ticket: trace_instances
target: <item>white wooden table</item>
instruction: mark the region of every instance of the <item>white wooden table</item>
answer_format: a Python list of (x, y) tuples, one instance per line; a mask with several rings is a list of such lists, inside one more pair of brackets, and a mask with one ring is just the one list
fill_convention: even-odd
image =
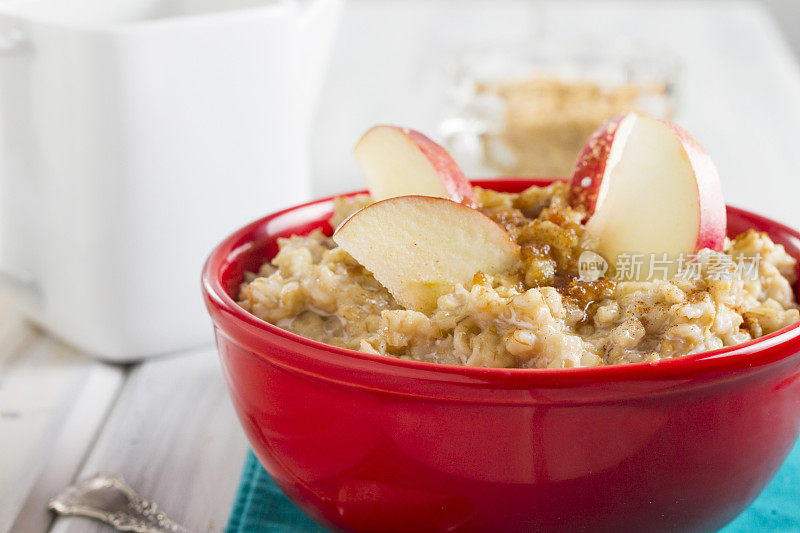
[[(464, 0), (456, 2), (350, 0), (346, 10), (312, 141), (318, 195), (362, 187), (350, 154), (353, 143), (364, 129), (377, 122), (397, 122), (436, 133), (443, 88), (442, 61), (466, 43), (549, 35), (610, 34), (647, 38), (671, 45), (684, 57), (686, 68), (681, 120), (708, 148), (720, 168), (728, 202), (764, 212), (799, 227), (800, 161), (796, 146), (800, 138), (800, 75), (792, 55), (771, 19), (757, 5), (746, 3), (683, 3), (669, 4), (605, 2), (535, 3), (519, 0)], [(226, 395), (213, 347), (122, 368), (95, 362), (33, 328), (0, 302), (0, 531), (60, 532), (109, 531), (104, 527), (80, 518), (53, 518), (45, 509), (45, 502), (69, 482), (103, 471), (121, 473), (144, 497), (157, 501), (168, 514), (194, 531), (220, 531), (230, 510), (247, 445)]]

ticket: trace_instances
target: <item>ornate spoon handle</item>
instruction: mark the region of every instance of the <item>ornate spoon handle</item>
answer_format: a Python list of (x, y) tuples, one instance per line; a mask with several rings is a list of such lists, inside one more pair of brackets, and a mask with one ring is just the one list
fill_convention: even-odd
[(119, 475), (101, 474), (69, 486), (49, 502), (48, 508), (61, 514), (82, 516), (100, 520), (121, 531), (130, 531), (140, 533), (188, 533), (187, 529), (170, 519), (153, 503), (142, 499)]

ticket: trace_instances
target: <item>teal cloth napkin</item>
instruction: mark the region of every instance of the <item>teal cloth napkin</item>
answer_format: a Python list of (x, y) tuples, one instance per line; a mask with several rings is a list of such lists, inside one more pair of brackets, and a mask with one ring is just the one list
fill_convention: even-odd
[[(281, 492), (258, 462), (251, 451), (246, 460), (234, 506), (225, 533), (316, 533), (324, 531), (292, 504)], [(784, 532), (800, 532), (800, 441), (797, 442), (778, 474), (748, 509), (722, 530), (722, 533), (743, 533), (755, 531)]]
[(262, 532), (279, 533), (316, 533), (325, 531), (304, 514), (283, 494), (260, 464), (252, 451), (248, 451), (235, 501), (226, 529), (226, 533), (258, 533)]

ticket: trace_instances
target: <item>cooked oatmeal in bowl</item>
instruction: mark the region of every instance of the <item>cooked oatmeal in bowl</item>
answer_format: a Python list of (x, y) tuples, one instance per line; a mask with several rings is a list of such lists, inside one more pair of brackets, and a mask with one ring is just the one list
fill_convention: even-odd
[[(532, 186), (520, 193), (504, 193), (478, 187), (474, 188), (479, 210), (503, 227), (521, 248), (520, 263), (513, 269), (494, 276), (476, 272), (470, 286), (457, 285), (438, 299), (432, 312), (404, 309), (373, 275), (320, 230), (279, 240), (280, 252), (256, 272), (248, 274), (239, 294), (240, 305), (261, 319), (298, 334), (324, 343), (374, 354), (439, 363), (488, 367), (565, 368), (660, 360), (739, 344), (775, 331), (800, 319), (794, 292), (796, 261), (764, 233), (750, 230), (725, 242), (723, 251), (701, 250), (694, 259), (695, 271), (691, 277), (682, 272), (666, 280), (619, 280), (612, 274), (593, 281), (583, 281), (578, 270), (586, 213), (569, 204), (569, 188), (563, 181), (542, 187)], [(331, 223), (332, 228), (373, 201), (366, 195), (336, 198)], [(736, 271), (738, 257), (760, 257), (749, 276)]]
[[(429, 187), (421, 194), (422, 181), (404, 196), (369, 182), (369, 193), (319, 200), (267, 216), (233, 233), (213, 250), (203, 270), (202, 286), (231, 400), (254, 453), (281, 490), (325, 529), (353, 531), (718, 531), (750, 503), (778, 469), (797, 437), (800, 390), (800, 322), (773, 331), (798, 317), (791, 286), (800, 252), (800, 233), (758, 215), (730, 207), (723, 225), (712, 201), (697, 217), (673, 202), (668, 209), (682, 218), (649, 249), (640, 238), (659, 232), (663, 220), (638, 232), (604, 231), (604, 209), (625, 203), (612, 190), (577, 195), (574, 181), (500, 179), (476, 182), (477, 187)], [(666, 251), (689, 254), (685, 267), (663, 276), (628, 276), (630, 263), (612, 255), (615, 245), (650, 252), (678, 242)], [(645, 223), (659, 218), (659, 206), (650, 204), (651, 218), (646, 220), (629, 205), (626, 213)], [(686, 240), (690, 228), (706, 228)]]

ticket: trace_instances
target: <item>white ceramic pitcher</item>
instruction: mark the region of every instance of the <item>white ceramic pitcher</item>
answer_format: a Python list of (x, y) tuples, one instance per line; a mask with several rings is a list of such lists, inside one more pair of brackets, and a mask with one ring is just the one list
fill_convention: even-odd
[(338, 20), (340, 0), (277, 1), (247, 0), (0, 0), (0, 265), (3, 294), (12, 295), (30, 317), (56, 335), (98, 357), (122, 362), (187, 348), (210, 340), (199, 294), (199, 273), (205, 256), (226, 233), (253, 218), (306, 199), (310, 192), (305, 138)]

